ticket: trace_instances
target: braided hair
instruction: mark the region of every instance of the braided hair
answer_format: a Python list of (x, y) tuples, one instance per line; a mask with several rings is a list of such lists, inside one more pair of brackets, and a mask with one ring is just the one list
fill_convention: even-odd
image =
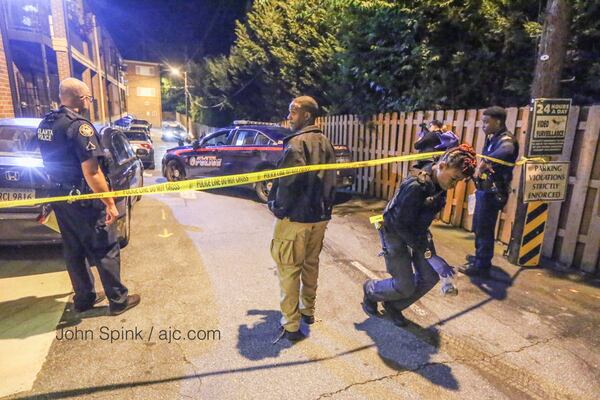
[(448, 150), (447, 150), (445, 154), (441, 156), (440, 160), (446, 163), (449, 167), (459, 169), (468, 178), (472, 177), (475, 171), (476, 165), (476, 153), (472, 146), (465, 144), (461, 144)]

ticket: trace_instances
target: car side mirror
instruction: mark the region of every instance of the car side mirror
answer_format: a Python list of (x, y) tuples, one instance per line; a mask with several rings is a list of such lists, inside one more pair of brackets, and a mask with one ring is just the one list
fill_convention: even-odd
[(198, 140), (194, 140), (192, 144), (194, 148), (197, 148), (201, 147), (201, 142)]
[(178, 146), (184, 146), (184, 141), (182, 139), (178, 139)]

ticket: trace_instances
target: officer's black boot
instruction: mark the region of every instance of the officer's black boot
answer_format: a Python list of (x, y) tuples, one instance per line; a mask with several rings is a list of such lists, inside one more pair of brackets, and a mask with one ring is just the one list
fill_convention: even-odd
[(408, 320), (404, 317), (402, 313), (395, 308), (392, 304), (387, 302), (383, 302), (383, 306), (386, 312), (386, 316), (387, 314), (395, 325), (399, 327), (404, 327), (408, 325)]
[(367, 293), (367, 285), (370, 281), (366, 281), (363, 285), (363, 300), (361, 304), (363, 310), (367, 315), (372, 316), (377, 316), (379, 315), (377, 306), (377, 302), (370, 300)]
[(466, 265), (462, 266), (458, 268), (459, 272), (471, 277), (490, 278), (491, 278), (490, 268), (482, 268), (476, 267), (473, 263), (469, 263)]
[(313, 316), (305, 315), (303, 313), (301, 318), (304, 323), (308, 325), (311, 325), (315, 323), (315, 317)]

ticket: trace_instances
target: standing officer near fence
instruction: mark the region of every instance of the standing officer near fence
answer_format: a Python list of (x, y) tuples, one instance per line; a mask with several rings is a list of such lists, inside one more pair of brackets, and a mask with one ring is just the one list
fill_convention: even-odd
[[(110, 315), (118, 315), (140, 303), (140, 295), (128, 295), (128, 290), (120, 280), (120, 250), (115, 222), (119, 216), (113, 197), (100, 200), (65, 202), (57, 202), (52, 204), (61, 233), (67, 268), (74, 290), (74, 308), (76, 312), (83, 312), (93, 308), (94, 304), (102, 300), (95, 292), (93, 277), (86, 263), (96, 266), (105, 292), (108, 298)], [(59, 88), (60, 108), (47, 114), (39, 125), (37, 137), (45, 167), (54, 187), (52, 196), (92, 192), (96, 193), (109, 191), (109, 186), (100, 165), (101, 161), (104, 156), (96, 130), (90, 122), (81, 115), (87, 111), (92, 100), (89, 89), (85, 83), (75, 78), (67, 78), (61, 82)]]
[[(321, 170), (277, 179), (269, 197), (269, 208), (277, 218), (271, 248), (271, 254), (278, 267), (281, 294), (280, 303), (282, 314), (282, 329), (280, 336), (292, 341), (302, 340), (305, 336), (299, 329), (301, 320), (308, 324), (314, 323), (315, 305), (320, 254), (327, 225), (331, 217), (335, 191), (336, 174), (333, 170), (325, 171)], [(293, 100), (289, 107), (288, 121), (294, 133), (284, 140), (284, 154), (277, 168), (336, 163), (333, 146), (328, 139), (314, 123), (318, 112), (318, 104), (311, 96), (301, 96)]]
[[(494, 250), (495, 231), (498, 214), (506, 205), (511, 189), (514, 165), (508, 166), (482, 157), (474, 174), (477, 188), (476, 195), (476, 203), (473, 221), (473, 227), (475, 234), (475, 243), (476, 251), (475, 258), (464, 267), (460, 267), (459, 271), (467, 275), (489, 278)], [(500, 160), (510, 163), (514, 163), (518, 157), (519, 149), (518, 142), (505, 125), (506, 117), (505, 108), (494, 106), (485, 110), (483, 114), (483, 131), (487, 135), (482, 154)]]

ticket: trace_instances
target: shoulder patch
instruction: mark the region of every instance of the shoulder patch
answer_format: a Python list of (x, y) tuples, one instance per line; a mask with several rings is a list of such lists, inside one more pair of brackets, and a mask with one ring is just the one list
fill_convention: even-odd
[(94, 131), (92, 127), (88, 124), (81, 124), (79, 128), (79, 134), (82, 136), (86, 137), (90, 137), (94, 135)]

